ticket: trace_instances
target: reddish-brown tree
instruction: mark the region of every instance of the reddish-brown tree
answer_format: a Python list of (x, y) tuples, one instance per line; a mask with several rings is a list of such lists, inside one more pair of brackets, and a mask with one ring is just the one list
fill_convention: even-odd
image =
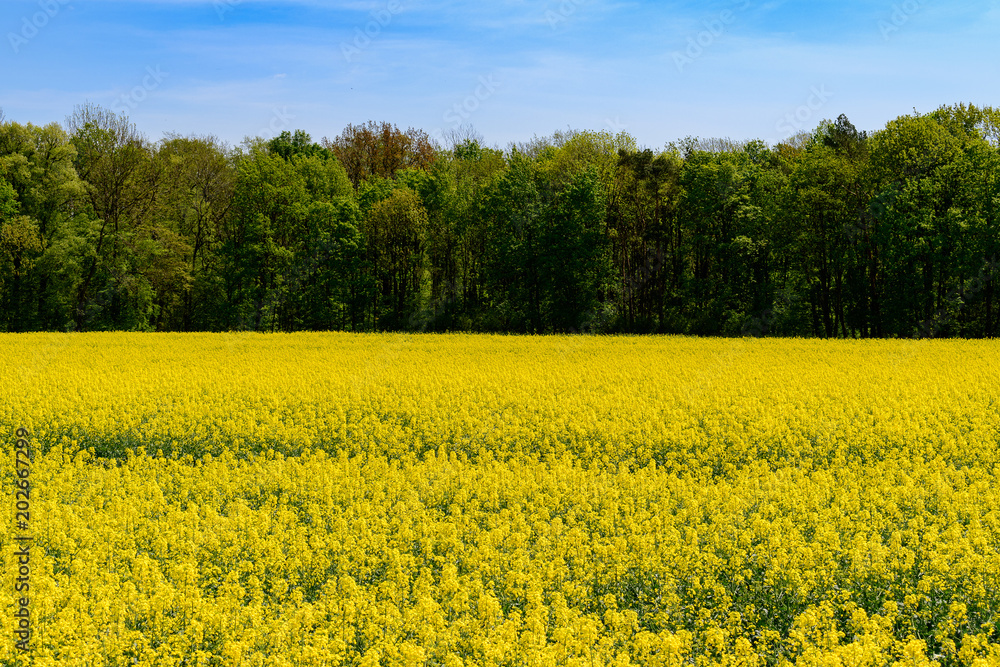
[(436, 153), (427, 133), (421, 130), (410, 128), (404, 133), (396, 126), (385, 121), (378, 123), (371, 121), (361, 125), (348, 125), (340, 135), (332, 140), (324, 138), (322, 144), (334, 153), (347, 172), (348, 176), (355, 187), (371, 175), (392, 178), (398, 170), (410, 167), (428, 170), (435, 158)]

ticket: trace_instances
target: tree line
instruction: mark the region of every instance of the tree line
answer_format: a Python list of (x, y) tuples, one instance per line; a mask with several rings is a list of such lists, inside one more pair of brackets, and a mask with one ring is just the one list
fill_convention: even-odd
[(212, 137), (168, 135), (152, 143), (124, 116), (92, 104), (77, 107), (64, 125), (38, 126), (0, 120), (0, 331), (141, 330), (145, 331), (294, 330), (656, 333), (841, 337), (994, 337), (1000, 324), (996, 279), (1000, 273), (1000, 110), (961, 104), (899, 117), (872, 133), (858, 131), (844, 115), (772, 147), (761, 141), (685, 138), (657, 151), (641, 147), (625, 132), (565, 131), (507, 147), (487, 147), (473, 131), (458, 132), (444, 148), (422, 131), (369, 121), (317, 142), (302, 130), (228, 147)]

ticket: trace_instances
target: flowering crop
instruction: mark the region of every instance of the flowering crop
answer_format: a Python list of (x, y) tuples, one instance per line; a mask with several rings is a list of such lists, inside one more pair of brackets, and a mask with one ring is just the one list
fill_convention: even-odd
[[(1000, 352), (992, 341), (817, 341), (813, 340), (302, 334), (51, 334), (0, 336), (0, 423), (9, 435), (22, 426), (32, 433), (32, 641), (28, 656), (13, 647), (14, 618), (0, 617), (0, 664), (65, 665), (911, 665), (1000, 665), (1000, 638), (994, 626), (1000, 609)], [(14, 527), (6, 520), (1, 531), (4, 597), (15, 587)], [(4, 496), (14, 498), (10, 464), (1, 476)]]

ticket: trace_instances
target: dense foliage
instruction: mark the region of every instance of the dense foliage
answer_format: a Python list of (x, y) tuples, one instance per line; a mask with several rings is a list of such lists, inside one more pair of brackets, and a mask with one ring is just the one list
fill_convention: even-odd
[(833, 337), (993, 337), (1000, 327), (996, 278), (1000, 269), (1000, 111), (961, 104), (897, 118), (869, 136), (842, 117), (779, 145), (688, 138), (659, 152), (640, 148), (627, 133), (561, 132), (501, 151), (467, 138), (447, 150), (433, 145), (425, 132), (369, 122), (317, 143), (303, 130), (231, 149), (210, 138), (170, 136), (151, 143), (125, 118), (91, 105), (78, 108), (64, 127), (0, 123), (0, 331), (129, 330), (192, 331), (312, 331), (649, 332), (707, 335), (787, 335)]
[[(999, 356), (993, 341), (831, 341), (563, 336), (545, 337), (316, 333), (286, 335), (89, 333), (0, 336), (0, 431), (29, 428), (35, 450), (31, 492), (33, 653), (19, 657), (12, 647), (13, 615), (0, 614), (0, 665), (421, 665), (691, 665), (1000, 666), (1000, 465)], [(1, 589), (11, 592), (16, 571), (13, 522), (0, 522)], [(0, 477), (4, 497), (13, 497), (10, 467)]]

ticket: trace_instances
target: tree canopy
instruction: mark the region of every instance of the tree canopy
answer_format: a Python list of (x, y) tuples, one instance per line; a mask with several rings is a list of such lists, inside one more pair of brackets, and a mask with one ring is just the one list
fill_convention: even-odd
[(437, 146), (424, 131), (371, 121), (349, 126), (336, 138), (316, 141), (303, 129), (229, 148), (213, 137), (167, 135), (157, 143), (144, 137), (126, 116), (89, 103), (76, 108), (63, 126), (22, 124), (0, 117), (0, 330), (261, 330), (602, 332), (859, 337), (996, 336), (999, 317), (995, 285), (1000, 269), (1000, 110), (961, 104), (900, 116), (876, 132), (860, 131), (843, 115), (783, 144), (688, 137), (654, 151), (625, 133), (563, 130), (502, 149), (487, 146), (471, 127), (453, 133), (449, 147)]

